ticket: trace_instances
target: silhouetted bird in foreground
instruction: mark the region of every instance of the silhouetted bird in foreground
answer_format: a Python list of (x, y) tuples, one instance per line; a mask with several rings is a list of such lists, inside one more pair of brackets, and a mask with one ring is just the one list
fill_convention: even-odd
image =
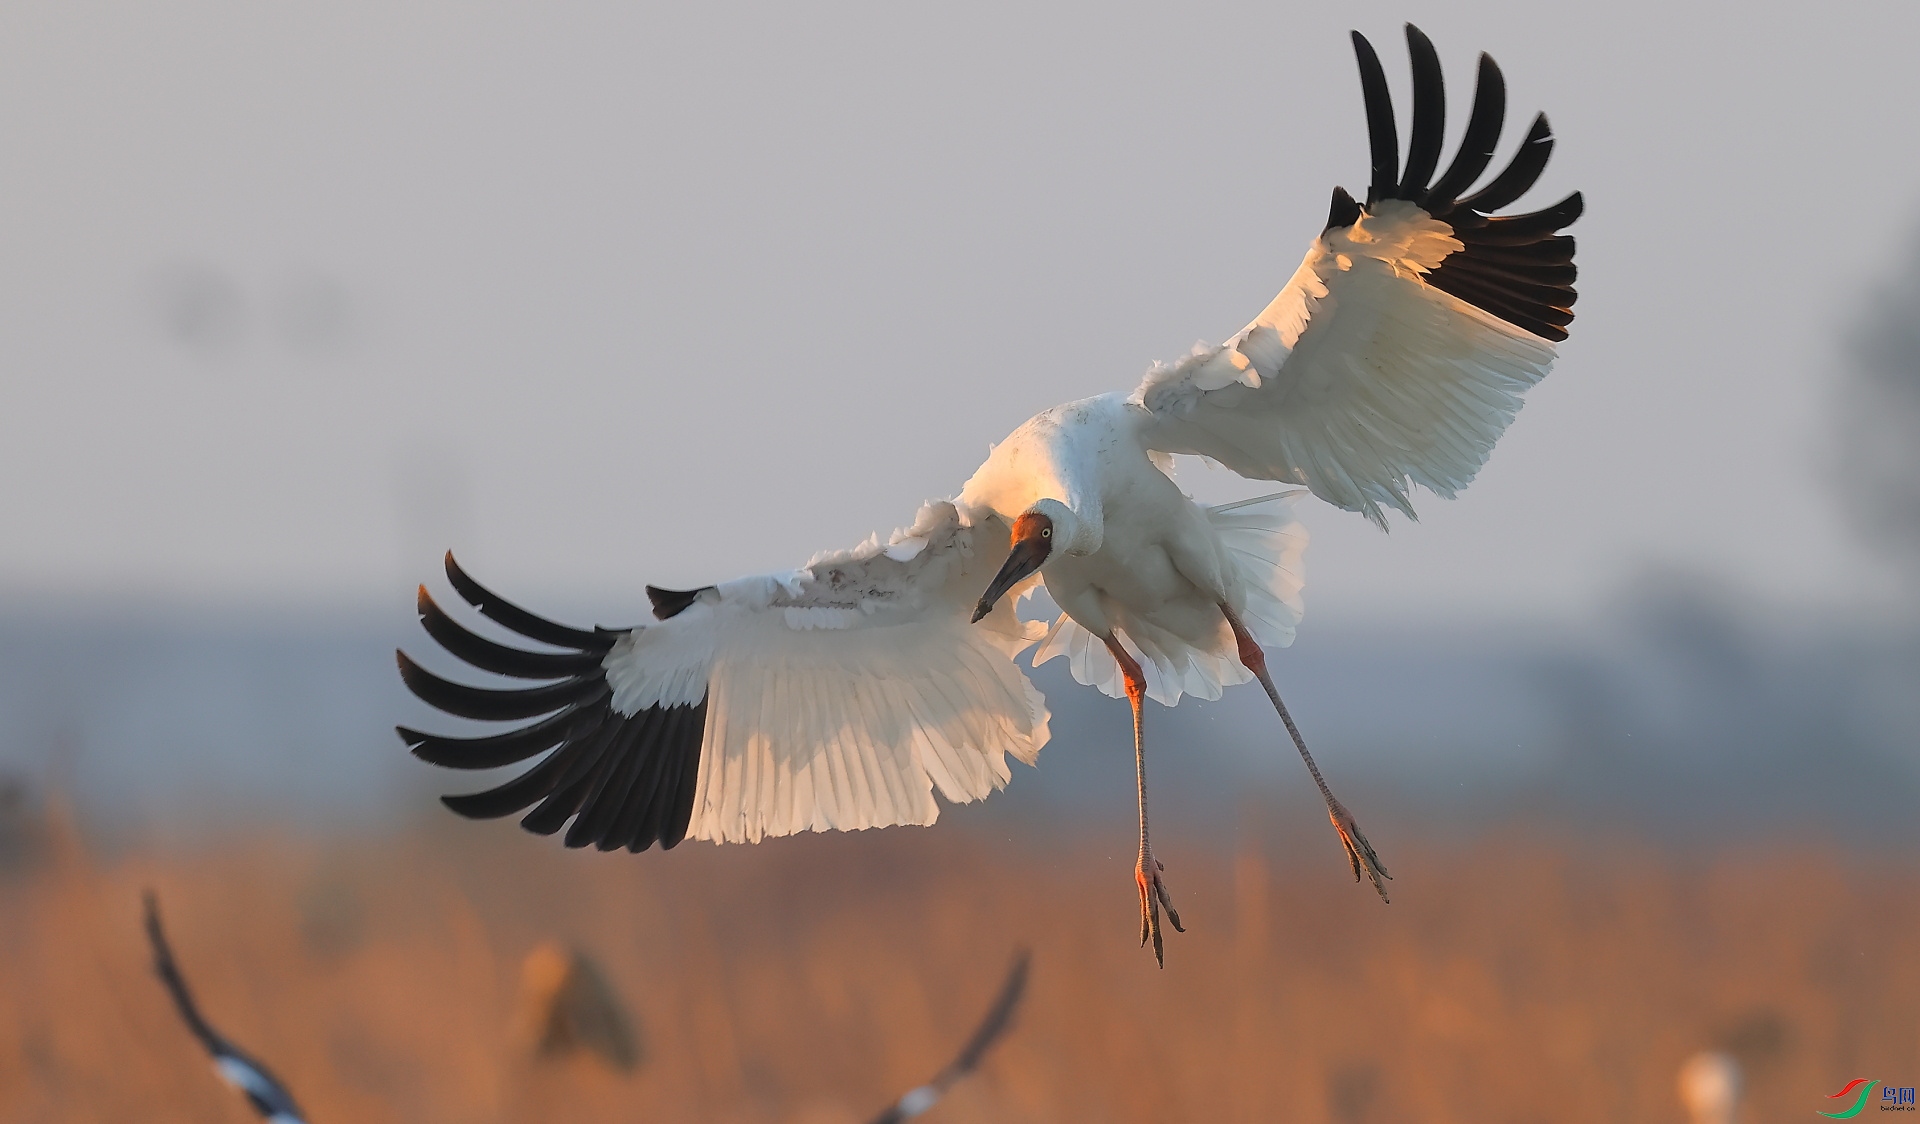
[(150, 892), (145, 895), (145, 928), (152, 951), (155, 971), (169, 993), (184, 1024), (210, 1055), (216, 1074), (242, 1093), (260, 1116), (273, 1124), (304, 1124), (304, 1117), (283, 1083), (260, 1062), (239, 1049), (206, 1022), (178, 968), (165, 937), (155, 896)]

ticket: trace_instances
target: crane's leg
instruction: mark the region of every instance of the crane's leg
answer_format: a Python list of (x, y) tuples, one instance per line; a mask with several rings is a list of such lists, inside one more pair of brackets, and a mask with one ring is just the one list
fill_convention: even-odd
[(1112, 634), (1103, 640), (1121, 668), (1132, 710), (1140, 832), (1136, 877), (1141, 909), (1141, 942), (1144, 947), (1150, 938), (1158, 964), (1164, 969), (1164, 958), (1160, 916), (1162, 906), (1175, 930), (1185, 932), (1161, 875), (1165, 867), (1154, 858), (1149, 845), (1143, 726), (1143, 703), (1147, 684), (1141, 667)]
[(1363, 869), (1384, 902), (1389, 899), (1382, 880), (1391, 878), (1352, 816), (1332, 793), (1306, 746), (1304, 740), (1269, 676), (1263, 651), (1231, 608), (1223, 604), (1221, 609), (1235, 636), (1240, 660), (1258, 678), (1279, 715), (1326, 802), (1331, 822), (1338, 832), (1350, 862), (1356, 882), (1361, 879)]

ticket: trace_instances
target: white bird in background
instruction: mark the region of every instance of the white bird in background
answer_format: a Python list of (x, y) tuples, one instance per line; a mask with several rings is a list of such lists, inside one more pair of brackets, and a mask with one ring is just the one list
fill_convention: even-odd
[[(1353, 869), (1385, 896), (1386, 869), (1321, 775), (1268, 675), (1261, 647), (1290, 644), (1301, 612), (1299, 564), (1306, 537), (1288, 511), (1298, 490), (1210, 509), (1191, 500), (1167, 476), (1171, 454), (1199, 454), (1249, 478), (1293, 483), (1384, 528), (1386, 507), (1411, 515), (1414, 484), (1449, 498), (1469, 483), (1521, 405), (1520, 394), (1546, 374), (1573, 315), (1573, 238), (1556, 234), (1581, 214), (1579, 194), (1532, 214), (1490, 218), (1534, 184), (1554, 145), (1545, 115), (1538, 116), (1509, 165), (1476, 193), (1465, 194), (1491, 162), (1505, 112), (1504, 78), (1484, 54), (1463, 146), (1440, 177), (1445, 99), (1437, 52), (1410, 24), (1414, 109), (1404, 171), (1384, 74), (1371, 44), (1354, 32), (1371, 141), (1372, 182), (1364, 205), (1336, 188), (1328, 223), (1280, 294), (1229, 342), (1150, 369), (1139, 388), (1062, 405), (1033, 417), (996, 448), (955, 499), (929, 503), (891, 539), (817, 557), (802, 569), (679, 592), (647, 588), (656, 620), (627, 629), (583, 631), (555, 624), (499, 599), (445, 560), (452, 588), (484, 616), (556, 651), (513, 649), (465, 630), (420, 592), (421, 623), (451, 653), (483, 672), (554, 682), (521, 690), (484, 689), (440, 679), (400, 653), (400, 671), (415, 695), (453, 716), (535, 723), (478, 739), (399, 731), (416, 756), (444, 767), (487, 770), (553, 751), (521, 775), (489, 791), (444, 798), (453, 811), (478, 819), (522, 812), (529, 831), (565, 834), (567, 846), (638, 850), (692, 838), (748, 842), (797, 832), (933, 823), (936, 791), (952, 802), (978, 800), (1009, 781), (1008, 754), (1031, 764), (1048, 737), (1046, 705), (1014, 660), (1036, 642), (1035, 664), (1065, 656), (1076, 680), (1132, 702), (1140, 829), (1136, 873), (1143, 939), (1162, 957), (1160, 908), (1181, 928), (1148, 839), (1143, 699), (1218, 698), (1226, 686), (1259, 679), (1318, 785)], [(1040, 581), (1063, 612), (1051, 623), (1019, 621), (1011, 606)]]
[(1720, 1051), (1703, 1051), (1690, 1057), (1680, 1069), (1677, 1082), (1679, 1094), (1693, 1124), (1735, 1124), (1739, 1099), (1743, 1082), (1740, 1064), (1731, 1055)]

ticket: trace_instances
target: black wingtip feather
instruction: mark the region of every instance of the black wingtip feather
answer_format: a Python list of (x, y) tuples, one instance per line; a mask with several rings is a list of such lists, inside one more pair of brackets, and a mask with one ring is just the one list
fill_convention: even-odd
[(603, 718), (595, 709), (577, 703), (533, 724), (501, 734), (472, 738), (441, 737), (422, 734), (404, 727), (397, 728), (413, 755), (426, 762), (443, 767), (467, 770), (484, 770), (517, 763), (580, 735)]
[(578, 763), (583, 750), (589, 748), (599, 731), (597, 727), (582, 734), (576, 742), (552, 754), (524, 773), (501, 785), (475, 793), (442, 796), (442, 803), (458, 814), (468, 819), (495, 819), (518, 813), (547, 797), (569, 777), (570, 772)]
[[(596, 845), (602, 851), (616, 850), (643, 839), (650, 844), (658, 834), (664, 813), (663, 779), (673, 763), (674, 755), (666, 752), (643, 753), (635, 754), (640, 763), (630, 781), (620, 814), (597, 836)], [(663, 744), (669, 743), (678, 725), (679, 713), (675, 711), (657, 716), (657, 725), (643, 741), (651, 740)]]
[(476, 798), (486, 793), (475, 794), (444, 794), (438, 798), (445, 807), (464, 818), (478, 820), (498, 817), (471, 810)]
[(535, 717), (610, 691), (603, 677), (569, 679), (547, 686), (518, 690), (490, 690), (452, 682), (427, 671), (400, 650), (396, 655), (401, 678), (412, 693), (435, 708), (456, 716), (488, 721), (508, 721)]
[(1417, 199), (1425, 193), (1427, 182), (1437, 167), (1444, 143), (1445, 113), (1444, 78), (1438, 54), (1430, 39), (1412, 23), (1407, 23), (1405, 30), (1411, 61), (1413, 84), (1413, 110), (1407, 160), (1396, 194), (1398, 198)]
[(1571, 288), (1577, 280), (1578, 268), (1571, 264), (1536, 264), (1514, 265), (1488, 258), (1482, 255), (1475, 255), (1470, 259), (1464, 259), (1449, 267), (1472, 274), (1498, 280), (1508, 280), (1527, 284)]
[(417, 611), (422, 628), (442, 647), (468, 664), (481, 670), (511, 677), (529, 679), (556, 679), (587, 673), (597, 668), (604, 656), (597, 652), (565, 653), (531, 652), (497, 643), (459, 625), (433, 601), (426, 587), (421, 585), (417, 597)]
[(1577, 221), (1584, 211), (1584, 198), (1581, 192), (1575, 191), (1548, 207), (1535, 211), (1512, 215), (1492, 216), (1487, 219), (1488, 226), (1497, 228), (1503, 226), (1511, 228), (1526, 225), (1556, 231)]
[(1574, 302), (1572, 293), (1558, 293), (1546, 298), (1537, 298), (1514, 292), (1510, 286), (1494, 284), (1463, 274), (1454, 274), (1436, 279), (1434, 286), (1464, 301), (1542, 336), (1562, 329), (1575, 318), (1569, 306)]
[[(548, 797), (521, 820), (521, 827), (536, 834), (551, 835), (559, 833), (576, 813), (591, 793), (597, 778), (594, 773), (577, 778)], [(563, 838), (563, 844), (572, 848), (572, 844)]]
[(1481, 53), (1473, 104), (1459, 150), (1449, 168), (1424, 196), (1421, 205), (1431, 213), (1440, 213), (1451, 209), (1457, 196), (1471, 186), (1492, 160), (1503, 128), (1506, 102), (1504, 77), (1497, 64), (1487, 53)]
[[(162, 927), (157, 898), (149, 889), (143, 895), (145, 929), (149, 940), (155, 972), (173, 1000), (177, 1012), (191, 1033), (218, 1065), (222, 1079), (239, 1090), (261, 1118), (301, 1124), (304, 1115), (283, 1082), (263, 1063), (244, 1052), (212, 1028), (203, 1017), (174, 958)], [(244, 1081), (236, 1079), (228, 1067), (252, 1071)]]
[(1331, 200), (1328, 219), (1324, 229), (1342, 229), (1352, 226), (1361, 219), (1363, 212), (1358, 202), (1342, 187), (1334, 187)]
[(657, 707), (620, 722), (621, 730), (600, 748), (589, 773), (576, 766), (577, 779), (569, 778), (554, 786), (554, 794), (522, 823), (530, 830), (550, 835), (566, 824), (565, 845), (571, 848), (594, 847), (604, 852), (624, 848), (637, 854), (658, 842), (665, 851), (683, 840), (690, 825), (706, 717), (706, 700), (698, 704)]
[(1490, 262), (1496, 262), (1518, 268), (1528, 268), (1536, 266), (1551, 266), (1572, 267), (1577, 246), (1575, 238), (1569, 235), (1558, 235), (1520, 246), (1496, 246), (1484, 245), (1476, 249), (1476, 255)]
[(1434, 286), (1512, 325), (1549, 341), (1558, 342), (1566, 338), (1565, 327), (1548, 320), (1537, 310), (1520, 306), (1495, 295), (1490, 295), (1456, 282)]
[(1011, 1026), (1014, 1013), (1024, 992), (1030, 964), (1030, 953), (1025, 949), (1018, 949), (1008, 975), (987, 1014), (953, 1064), (953, 1068), (960, 1073), (967, 1073), (976, 1068), (988, 1049)]
[(1458, 206), (1489, 214), (1513, 203), (1532, 187), (1549, 162), (1555, 143), (1547, 115), (1541, 112), (1536, 117), (1520, 147), (1508, 164), (1494, 179), (1478, 191), (1458, 201)]
[(672, 815), (659, 837), (663, 850), (670, 850), (686, 839), (691, 823), (697, 791), (700, 754), (706, 724), (707, 700), (703, 699), (686, 718), (680, 738), (681, 752), (679, 761)]
[(593, 788), (568, 832), (565, 842), (568, 847), (583, 847), (590, 844), (604, 850), (603, 843), (631, 797), (634, 785), (650, 762), (645, 752), (635, 752), (650, 727), (658, 723), (657, 711), (650, 710), (625, 724), (609, 746), (607, 765), (599, 773)]
[(449, 550), (445, 557), (445, 569), (449, 582), (462, 598), (484, 615), (526, 638), (560, 647), (605, 653), (622, 633), (599, 630), (587, 631), (562, 625), (532, 613), (496, 595), (473, 579), (457, 564)]
[(1398, 140), (1391, 99), (1384, 72), (1375, 49), (1363, 34), (1356, 30), (1351, 35), (1360, 74), (1369, 135), (1371, 178), (1367, 199), (1369, 207), (1381, 198), (1390, 197), (1398, 182)]
[(649, 585), (644, 588), (656, 618), (663, 621), (674, 617), (693, 605), (699, 598), (701, 594), (715, 588), (708, 586), (683, 591), (663, 589)]
[[(1570, 279), (1563, 280), (1541, 275), (1530, 275), (1481, 262), (1464, 254), (1445, 272), (1526, 300), (1569, 309), (1578, 297)], [(1570, 267), (1555, 267), (1572, 272)]]

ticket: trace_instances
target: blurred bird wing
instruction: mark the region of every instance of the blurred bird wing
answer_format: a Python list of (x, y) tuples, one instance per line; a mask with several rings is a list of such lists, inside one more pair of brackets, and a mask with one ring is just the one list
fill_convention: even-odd
[(1337, 188), (1327, 227), (1285, 287), (1251, 323), (1222, 347), (1199, 347), (1175, 364), (1154, 366), (1132, 397), (1152, 414), (1144, 437), (1153, 451), (1204, 455), (1245, 476), (1304, 484), (1321, 498), (1384, 525), (1383, 505), (1414, 516), (1408, 493), (1415, 484), (1449, 498), (1471, 481), (1521, 405), (1521, 393), (1545, 376), (1573, 317), (1573, 238), (1556, 234), (1582, 212), (1579, 193), (1534, 214), (1490, 218), (1487, 213), (1517, 199), (1536, 179), (1554, 142), (1543, 114), (1506, 170), (1475, 195), (1455, 199), (1487, 166), (1504, 114), (1504, 87), (1497, 67), (1483, 55), (1476, 98), (1461, 152), (1431, 187), (1444, 122), (1438, 62), (1424, 36), (1408, 27), (1415, 64), (1415, 113), (1406, 177), (1399, 178), (1392, 112), (1377, 59), (1363, 37), (1356, 35), (1374, 150), (1374, 182), (1364, 207)]
[[(933, 789), (955, 803), (980, 799), (1009, 781), (1007, 753), (1031, 763), (1048, 737), (1046, 704), (1012, 660), (1032, 640), (1006, 601), (977, 627), (968, 624), (971, 608), (1009, 549), (1007, 529), (995, 519), (972, 525), (952, 503), (923, 506), (914, 526), (853, 550), (828, 554), (789, 574), (752, 577), (684, 593), (652, 590), (658, 621), (620, 632), (521, 632), (531, 639), (571, 644), (589, 663), (558, 684), (522, 692), (481, 691), (441, 681), (402, 656), (402, 674), (425, 701), (465, 717), (544, 717), (522, 730), (484, 739), (437, 738), (402, 729), (417, 755), (439, 764), (483, 769), (555, 750), (523, 775), (494, 790), (446, 800), (461, 814), (498, 817), (535, 806), (523, 822), (531, 830), (554, 833), (571, 818), (567, 845), (642, 850), (656, 841), (671, 847), (684, 837), (744, 842), (796, 832), (931, 823), (938, 816)], [(443, 645), (481, 669), (513, 674), (507, 659), (448, 633), (446, 616), (423, 600), (422, 622)], [(467, 579), (463, 595), (490, 617), (503, 604)], [(501, 707), (490, 700), (538, 692), (553, 694)]]
[(871, 1124), (898, 1124), (923, 1114), (939, 1102), (959, 1080), (977, 1069), (985, 1055), (1012, 1027), (1015, 1013), (1025, 992), (1030, 958), (1024, 949), (1017, 953), (998, 995), (986, 1014), (958, 1055), (929, 1082), (911, 1089), (872, 1120)]
[(213, 1069), (222, 1079), (244, 1095), (258, 1115), (272, 1124), (303, 1124), (301, 1112), (286, 1087), (262, 1063), (242, 1052), (205, 1021), (170, 948), (161, 921), (157, 900), (150, 890), (144, 899), (144, 926), (148, 937), (154, 970), (174, 1002), (175, 1008), (189, 1032), (201, 1043), (213, 1062)]

